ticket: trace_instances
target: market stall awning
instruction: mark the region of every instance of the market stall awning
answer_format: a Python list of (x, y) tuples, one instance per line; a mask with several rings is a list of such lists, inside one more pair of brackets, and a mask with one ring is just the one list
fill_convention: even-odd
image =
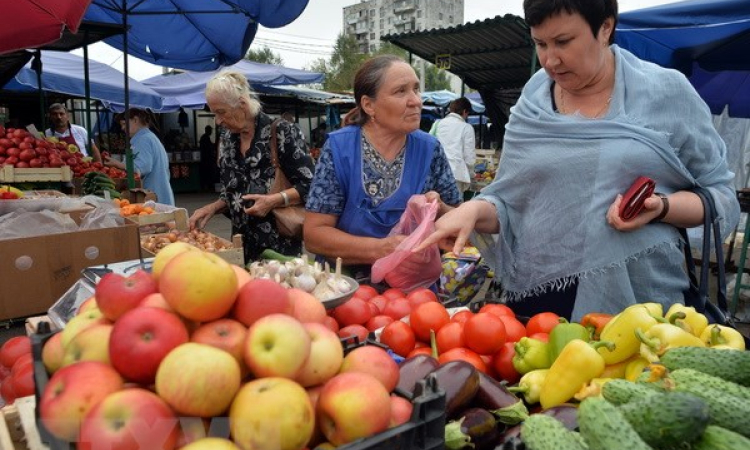
[[(223, 69), (206, 72), (198, 72), (188, 71), (183, 73), (158, 75), (142, 81), (143, 84), (151, 88), (164, 97), (169, 99), (164, 105), (164, 110), (175, 110), (180, 107), (194, 109), (202, 109), (206, 103), (205, 94), (206, 82)], [(246, 60), (243, 60), (226, 68), (239, 71), (245, 75), (250, 83), (275, 86), (317, 83), (321, 83), (325, 78), (324, 74)]]
[[(86, 20), (117, 24), (127, 26), (127, 53), (154, 64), (168, 67), (199, 71), (212, 70), (222, 66), (233, 64), (243, 58), (255, 35), (259, 24), (271, 28), (287, 25), (297, 18), (307, 6), (308, 0), (93, 0), (85, 15)], [(125, 52), (125, 36), (117, 36), (105, 40), (109, 44)]]
[[(49, 51), (42, 51), (42, 88), (47, 91), (61, 93), (77, 97), (85, 97), (84, 68), (84, 58), (68, 53)], [(124, 85), (123, 74), (117, 70), (105, 64), (90, 60), (89, 65), (91, 97), (106, 102), (124, 102)], [(161, 108), (163, 100), (159, 94), (135, 80), (129, 79), (131, 105), (157, 110)], [(28, 62), (2, 89), (19, 92), (34, 92), (38, 90), (37, 75)]]
[(30, 48), (37, 48), (53, 42), (59, 40), (63, 33), (67, 29), (75, 33), (91, 0), (9, 0), (3, 2), (0, 18), (0, 54)]
[(260, 94), (272, 96), (284, 96), (298, 99), (307, 103), (328, 104), (355, 104), (354, 96), (349, 95), (332, 93), (320, 90), (300, 87), (296, 86), (283, 86), (261, 85), (253, 84), (253, 89)]
[[(421, 95), (423, 103), (445, 107), (449, 106), (452, 101), (459, 98), (459, 95), (447, 90), (442, 90), (440, 91), (433, 91), (423, 92)], [(467, 96), (465, 96), (471, 104), (474, 113), (485, 113), (485, 107), (481, 100), (478, 102)]]
[(536, 58), (528, 27), (522, 18), (514, 15), (506, 15), (447, 28), (436, 29), (384, 36), (381, 39), (402, 48), (411, 53), (437, 65), (460, 77), (467, 86), (480, 92), (488, 114), (494, 123), (505, 124), (510, 108), (515, 103), (522, 88), (536, 69)]
[(616, 33), (616, 42), (640, 57), (666, 67), (675, 68), (689, 76), (695, 63), (704, 70), (710, 71), (733, 70), (750, 70), (750, 58), (747, 57), (750, 46), (750, 0), (690, 0), (627, 12), (619, 15)]

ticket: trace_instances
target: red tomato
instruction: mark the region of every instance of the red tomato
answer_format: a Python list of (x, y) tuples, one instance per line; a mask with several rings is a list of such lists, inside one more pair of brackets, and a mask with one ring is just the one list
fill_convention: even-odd
[(404, 293), (401, 289), (395, 288), (390, 288), (386, 290), (381, 294), (390, 300), (391, 300), (399, 298), (405, 298), (405, 294)]
[(491, 303), (485, 305), (480, 308), (479, 312), (487, 312), (500, 317), (505, 316), (515, 317), (515, 314), (511, 308), (504, 304)]
[(418, 306), (410, 313), (410, 324), (415, 333), (417, 339), (426, 342), (430, 342), (430, 331), (438, 332), (442, 327), (450, 322), (450, 316), (446, 309), (441, 303), (435, 302), (428, 302)]
[(430, 356), (432, 356), (431, 348), (427, 347), (417, 347), (409, 353), (406, 357), (409, 358), (420, 354), (424, 354)]
[(377, 304), (366, 300), (365, 301), (367, 305), (370, 310), (371, 316), (371, 318), (375, 316), (380, 315), (381, 312)]
[(471, 350), (466, 348), (455, 348), (439, 355), (438, 361), (441, 365), (454, 360), (459, 360), (467, 362), (473, 365), (478, 370), (487, 373), (487, 366), (479, 355)]
[(545, 333), (549, 334), (552, 329), (559, 323), (559, 317), (557, 314), (550, 312), (543, 312), (535, 315), (530, 318), (526, 325), (526, 334), (529, 336), (535, 333)]
[(477, 313), (464, 324), (464, 339), (468, 348), (480, 354), (492, 354), (499, 350), (505, 344), (506, 338), (506, 332), (504, 322), (498, 317), (489, 313)]
[(413, 310), (415, 308), (420, 304), (430, 302), (437, 302), (437, 297), (434, 292), (427, 288), (419, 288), (407, 294), (407, 299), (408, 299)]
[(354, 296), (359, 297), (365, 300), (368, 300), (378, 295), (378, 291), (373, 287), (369, 285), (360, 285), (354, 294)]
[(492, 367), (499, 378), (507, 381), (509, 385), (517, 383), (520, 379), (521, 375), (517, 372), (512, 363), (512, 359), (515, 354), (514, 346), (514, 342), (507, 342), (498, 352), (493, 355), (492, 362)]
[(394, 351), (398, 355), (406, 357), (415, 347), (415, 341), (416, 339), (413, 331), (408, 324), (399, 320), (396, 320), (384, 327), (380, 335), (380, 342), (386, 345)]
[(341, 326), (346, 326), (356, 324), (363, 325), (371, 318), (371, 310), (366, 301), (360, 298), (353, 297), (334, 309), (332, 314)]
[(395, 320), (392, 317), (384, 315), (375, 315), (367, 322), (366, 327), (369, 331), (374, 331), (385, 326)]
[(526, 336), (526, 329), (523, 324), (514, 317), (508, 316), (498, 316), (503, 322), (505, 326), (506, 334), (506, 342), (516, 342), (522, 338)]
[(336, 333), (338, 333), (340, 328), (338, 323), (334, 317), (328, 315), (324, 318), (323, 323), (324, 325)]
[(467, 310), (463, 310), (454, 314), (451, 319), (452, 322), (456, 322), (464, 324), (468, 319), (474, 315), (473, 311)]
[(6, 383), (10, 382), (13, 386), (13, 391), (16, 398), (24, 397), (34, 395), (35, 389), (33, 367), (32, 365), (27, 365), (12, 375), (9, 379), (5, 381)]
[(339, 337), (343, 339), (352, 336), (356, 336), (359, 340), (359, 342), (364, 342), (369, 334), (369, 330), (361, 325), (356, 324), (343, 327), (338, 332)]
[(16, 396), (14, 392), (13, 384), (11, 378), (7, 378), (0, 386), (0, 394), (4, 400), (6, 404), (11, 404), (15, 402)]
[(0, 348), (0, 361), (5, 367), (12, 368), (16, 360), (23, 355), (31, 352), (31, 344), (29, 336), (17, 336), (9, 339)]
[(33, 357), (31, 353), (25, 354), (18, 358), (11, 369), (10, 374), (11, 377), (18, 372), (23, 369), (27, 366), (33, 366)]
[(379, 314), (383, 312), (385, 306), (388, 302), (388, 298), (381, 296), (383, 295), (376, 295), (368, 300), (368, 302), (370, 302), (374, 304), (378, 307), (379, 311)]
[(392, 300), (388, 300), (381, 313), (393, 317), (396, 321), (410, 314), (411, 310), (411, 307), (407, 299), (403, 298), (399, 298)]
[(549, 340), (549, 334), (547, 333), (543, 333), (539, 332), (541, 333), (535, 333), (528, 336), (528, 337), (539, 340), (544, 342), (548, 342)]
[(456, 322), (450, 322), (442, 327), (436, 334), (436, 342), (439, 353), (442, 353), (454, 348), (464, 347), (463, 324)]

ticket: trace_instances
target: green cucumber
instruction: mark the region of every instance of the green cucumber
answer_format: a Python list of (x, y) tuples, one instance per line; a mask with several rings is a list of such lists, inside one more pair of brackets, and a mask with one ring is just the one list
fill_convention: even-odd
[(587, 443), (590, 450), (651, 450), (651, 448), (639, 435), (617, 407), (601, 397), (588, 397), (580, 404), (578, 417), (580, 432)]
[(686, 383), (701, 384), (710, 388), (729, 393), (746, 400), (750, 400), (750, 388), (721, 378), (692, 369), (684, 368), (671, 371), (669, 377), (677, 383)]
[(613, 379), (603, 384), (601, 392), (603, 397), (608, 401), (616, 405), (620, 405), (628, 403), (635, 400), (639, 400), (652, 395), (662, 392), (656, 385), (641, 383), (636, 383), (621, 379)]
[(687, 392), (703, 399), (709, 405), (710, 424), (719, 426), (736, 432), (750, 438), (750, 403), (745, 399), (738, 397), (734, 392), (728, 392), (714, 388), (699, 381), (693, 378), (679, 382), (674, 381), (674, 391), (681, 392)]
[(709, 423), (709, 407), (704, 400), (691, 394), (678, 392), (665, 392), (632, 401), (621, 406), (620, 410), (627, 420), (646, 443), (657, 449), (676, 447), (681, 448), (699, 438)]
[(669, 350), (660, 357), (660, 362), (666, 367), (671, 370), (686, 368), (694, 369), (741, 385), (750, 387), (750, 352), (730, 349), (716, 349), (700, 347), (678, 347)]
[(692, 450), (745, 450), (750, 449), (750, 439), (730, 430), (717, 426), (709, 425), (704, 432), (700, 439), (693, 444)]
[(521, 426), (521, 437), (527, 450), (586, 450), (586, 446), (582, 442), (578, 433), (568, 430), (563, 424), (553, 417), (542, 414), (533, 414), (526, 419)]
[(276, 260), (282, 262), (286, 262), (294, 260), (297, 257), (284, 255), (271, 249), (264, 249), (260, 256), (260, 259), (265, 260)]

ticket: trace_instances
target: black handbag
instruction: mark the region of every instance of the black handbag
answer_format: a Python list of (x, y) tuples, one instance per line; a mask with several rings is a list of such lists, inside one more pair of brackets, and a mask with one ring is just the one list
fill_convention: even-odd
[[(704, 206), (704, 231), (701, 261), (700, 278), (696, 277), (696, 269), (687, 233), (684, 228), (678, 228), (685, 242), (684, 250), (687, 270), (690, 282), (690, 286), (684, 294), (685, 305), (694, 307), (698, 312), (704, 314), (710, 322), (735, 328), (734, 320), (729, 311), (726, 294), (726, 282), (722, 243), (719, 222), (713, 198), (708, 192), (702, 189), (696, 189), (692, 191), (697, 194)], [(717, 282), (716, 303), (712, 302), (709, 296), (710, 259), (712, 237), (713, 239), (717, 270)], [(750, 339), (745, 335), (746, 344), (750, 349)]]

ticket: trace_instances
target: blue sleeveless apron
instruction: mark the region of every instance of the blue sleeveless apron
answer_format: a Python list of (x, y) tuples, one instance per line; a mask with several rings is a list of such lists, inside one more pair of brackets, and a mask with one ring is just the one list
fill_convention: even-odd
[(390, 231), (398, 222), (406, 207), (409, 198), (416, 194), (422, 194), (429, 171), (434, 152), (437, 147), (435, 139), (421, 131), (414, 131), (407, 136), (404, 166), (400, 186), (391, 196), (374, 205), (363, 184), (362, 169), (361, 126), (349, 126), (329, 135), (329, 139), (337, 178), (347, 196), (344, 210), (338, 220), (337, 228), (353, 235), (381, 238), (386, 237)]

